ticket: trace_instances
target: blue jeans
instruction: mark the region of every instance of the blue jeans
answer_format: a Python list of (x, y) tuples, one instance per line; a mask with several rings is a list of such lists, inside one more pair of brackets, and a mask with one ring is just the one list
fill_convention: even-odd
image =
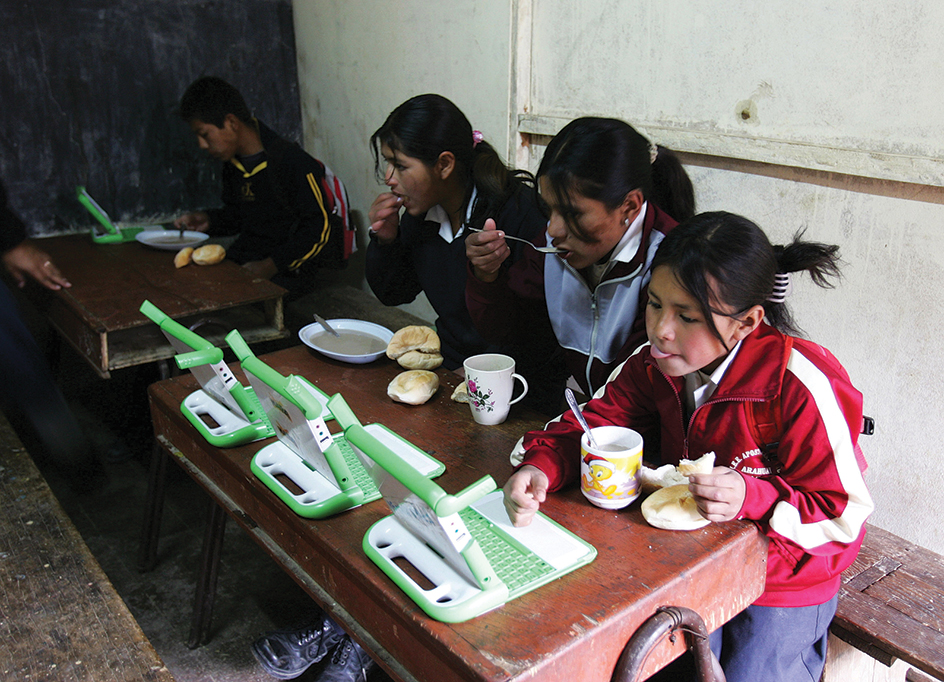
[(828, 628), (836, 611), (838, 596), (820, 605), (804, 607), (767, 607), (752, 605), (710, 635), (711, 648), (720, 661), (728, 682), (819, 682), (825, 665)]

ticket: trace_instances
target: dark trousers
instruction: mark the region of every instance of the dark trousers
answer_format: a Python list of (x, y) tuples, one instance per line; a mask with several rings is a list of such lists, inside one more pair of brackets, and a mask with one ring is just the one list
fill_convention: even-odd
[(0, 281), (0, 408), (34, 457), (41, 460), (45, 456), (68, 475), (82, 477), (97, 465), (88, 439), (82, 431), (52, 376), (44, 357), (19, 314), (16, 301), (7, 286)]
[[(752, 605), (710, 635), (711, 649), (721, 663), (727, 682), (820, 682), (825, 663), (828, 628), (836, 609), (838, 598), (834, 598), (821, 605), (805, 607), (777, 608)], [(650, 682), (690, 682), (696, 679), (693, 656), (687, 653), (650, 678)]]
[(752, 605), (711, 635), (711, 648), (720, 661), (728, 682), (819, 682), (825, 665), (828, 628), (836, 611), (838, 596), (823, 604), (814, 606), (781, 608)]

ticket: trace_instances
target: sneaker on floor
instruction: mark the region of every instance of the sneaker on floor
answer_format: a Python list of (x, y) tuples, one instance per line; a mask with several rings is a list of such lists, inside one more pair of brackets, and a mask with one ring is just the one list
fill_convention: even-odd
[(349, 635), (345, 635), (331, 653), (330, 659), (326, 659), (327, 663), (315, 678), (315, 682), (367, 682), (368, 673), (376, 664), (362, 647), (352, 640)]
[(315, 622), (306, 627), (294, 630), (279, 630), (268, 633), (255, 641), (251, 647), (254, 657), (268, 674), (278, 679), (292, 679), (299, 676), (312, 665), (321, 661), (345, 636), (344, 631), (326, 615), (320, 614)]

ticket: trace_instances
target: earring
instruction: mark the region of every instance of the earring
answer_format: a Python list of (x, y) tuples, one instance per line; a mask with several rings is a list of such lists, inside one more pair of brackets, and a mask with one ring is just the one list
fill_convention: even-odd
[(629, 218), (627, 216), (625, 219), (624, 217), (623, 223), (624, 227), (628, 228), (630, 224)]

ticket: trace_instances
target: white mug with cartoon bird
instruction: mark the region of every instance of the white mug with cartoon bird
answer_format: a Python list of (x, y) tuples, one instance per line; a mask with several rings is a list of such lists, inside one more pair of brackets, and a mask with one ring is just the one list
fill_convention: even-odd
[(643, 439), (639, 433), (629, 428), (617, 426), (601, 426), (591, 429), (596, 446), (591, 446), (587, 434), (583, 434), (581, 441), (581, 491), (592, 504), (605, 509), (620, 509), (634, 501), (640, 494), (639, 472), (642, 459)]

